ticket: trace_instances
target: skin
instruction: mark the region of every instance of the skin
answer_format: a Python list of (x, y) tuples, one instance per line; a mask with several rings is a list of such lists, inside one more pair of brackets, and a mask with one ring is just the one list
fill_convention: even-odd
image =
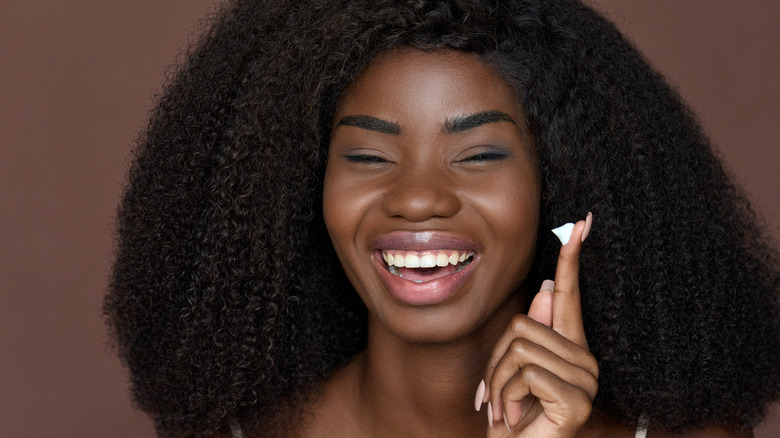
[[(324, 218), (339, 259), (369, 312), (368, 348), (334, 373), (310, 407), (311, 417), (295, 420), (294, 436), (471, 437), (631, 437), (633, 429), (591, 420), (592, 402), (598, 389), (598, 364), (588, 349), (582, 321), (578, 280), (579, 256), (592, 219), (576, 221), (570, 242), (561, 248), (554, 282), (547, 282), (531, 304), (528, 315), (520, 314), (527, 276), (533, 259), (538, 222), (539, 176), (533, 142), (526, 128), (522, 107), (506, 83), (473, 55), (450, 51), (428, 52), (403, 48), (378, 56), (345, 92), (335, 112), (324, 186)], [(464, 270), (466, 279), (423, 305), (413, 301), (418, 295), (394, 294), (392, 285), (405, 281), (387, 274), (376, 243), (410, 241), (409, 236), (441, 236), (447, 237), (422, 246), (454, 240), (475, 250), (473, 261)], [(456, 119), (486, 113), (508, 116), (480, 118), (463, 129), (448, 129)], [(707, 429), (687, 436), (738, 436), (718, 429)]]
[[(524, 315), (517, 316), (522, 307), (521, 294), (533, 258), (538, 221), (539, 177), (534, 146), (525, 124), (522, 108), (507, 84), (473, 55), (451, 52), (428, 53), (405, 48), (378, 57), (346, 91), (335, 113), (324, 191), (324, 217), (336, 250), (347, 274), (369, 310), (369, 338), (367, 350), (338, 372), (328, 384), (309, 430), (311, 435), (343, 435), (347, 429), (356, 433), (383, 436), (508, 436), (506, 428), (488, 427), (488, 410), (474, 411), (475, 390), (482, 379), (486, 380), (494, 422), (502, 423), (505, 406), (513, 436), (571, 436), (587, 420), (596, 387), (597, 362), (582, 344), (584, 337), (577, 296), (532, 306), (541, 314), (549, 314), (558, 332)], [(377, 264), (376, 241), (383, 235), (398, 233), (441, 232), (472, 242), (476, 253), (468, 279), (453, 293), (431, 305), (411, 305), (391, 294)], [(561, 286), (576, 285), (576, 263), (581, 243), (573, 243), (561, 267)], [(446, 129), (457, 119), (484, 113), (503, 115), (461, 130)], [(515, 339), (520, 333), (530, 351), (523, 353)], [(524, 413), (519, 401), (525, 399), (533, 409)], [(582, 220), (575, 232), (581, 235), (585, 224)]]
[[(522, 110), (506, 85), (491, 70), (474, 58), (452, 54), (432, 55), (442, 63), (430, 64), (429, 55), (415, 51), (393, 52), (375, 62), (346, 91), (335, 114), (324, 187), (324, 217), (335, 248), (347, 274), (370, 311), (371, 335), (382, 336), (381, 344), (395, 338), (411, 344), (445, 343), (464, 338), (485, 326), (499, 311), (505, 320), (515, 313), (505, 307), (520, 304), (517, 292), (531, 266), (538, 224), (539, 178), (533, 142), (526, 132)], [(459, 292), (438, 305), (420, 306), (406, 305), (389, 294), (376, 263), (380, 258), (374, 251), (378, 239), (394, 233), (402, 238), (425, 239), (433, 232), (468, 242), (458, 248), (476, 250), (470, 276)], [(497, 120), (455, 133), (445, 132), (448, 121), (489, 112), (504, 114), (512, 120)], [(359, 117), (394, 125), (399, 133), (377, 132), (372, 124), (349, 122)], [(440, 249), (440, 242), (420, 244), (419, 249)], [(396, 249), (400, 244), (390, 243), (387, 248)]]

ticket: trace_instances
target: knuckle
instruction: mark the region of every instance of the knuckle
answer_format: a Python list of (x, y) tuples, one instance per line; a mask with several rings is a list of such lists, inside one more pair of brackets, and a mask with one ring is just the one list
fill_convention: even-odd
[(593, 408), (591, 400), (585, 392), (577, 388), (576, 390), (569, 392), (569, 391), (560, 399), (561, 405), (566, 416), (569, 420), (569, 424), (577, 427), (585, 423), (591, 416)]
[(509, 349), (517, 358), (522, 358), (526, 357), (529, 353), (530, 346), (531, 342), (524, 338), (516, 338), (511, 341)]
[(599, 365), (598, 361), (593, 354), (589, 350), (587, 355), (585, 367), (597, 380), (599, 377)]
[(523, 325), (524, 321), (527, 317), (526, 315), (522, 314), (515, 314), (512, 318), (510, 322), (510, 327), (513, 328), (519, 327)]
[(575, 359), (579, 367), (584, 369), (597, 378), (599, 377), (599, 362), (593, 354), (588, 347), (579, 345), (578, 348), (579, 349), (576, 355), (577, 358)]
[(598, 392), (599, 387), (598, 380), (591, 378), (587, 380), (587, 382), (583, 388), (591, 400), (593, 400)]
[(584, 369), (597, 378), (599, 374), (599, 364), (596, 358), (587, 347), (580, 346), (580, 353), (581, 359), (577, 359), (580, 364), (580, 367)]
[(540, 379), (543, 373), (543, 368), (538, 365), (533, 363), (529, 363), (521, 368), (518, 373), (520, 378), (527, 382)]
[(533, 320), (525, 314), (515, 314), (510, 322), (509, 328), (510, 332), (517, 336), (527, 331), (528, 322)]
[(575, 420), (579, 423), (583, 423), (587, 421), (592, 413), (592, 403), (590, 397), (585, 392), (581, 391), (576, 391), (575, 400), (575, 407), (572, 413)]

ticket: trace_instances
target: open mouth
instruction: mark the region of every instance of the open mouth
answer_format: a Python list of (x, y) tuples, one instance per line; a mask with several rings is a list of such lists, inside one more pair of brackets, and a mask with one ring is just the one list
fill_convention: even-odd
[(471, 263), (475, 254), (473, 250), (465, 251), (445, 250), (423, 251), (384, 250), (380, 251), (386, 267), (391, 274), (418, 284), (438, 279), (459, 272)]

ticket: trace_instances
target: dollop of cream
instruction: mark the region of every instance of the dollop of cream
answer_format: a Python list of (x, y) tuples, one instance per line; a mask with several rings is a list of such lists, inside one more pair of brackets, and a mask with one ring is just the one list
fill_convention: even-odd
[(552, 230), (553, 233), (558, 237), (562, 244), (562, 245), (566, 245), (569, 241), (574, 227), (574, 223), (567, 223), (563, 225)]

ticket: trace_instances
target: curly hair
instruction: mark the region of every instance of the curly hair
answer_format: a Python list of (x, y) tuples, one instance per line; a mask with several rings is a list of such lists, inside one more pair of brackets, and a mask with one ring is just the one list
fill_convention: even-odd
[(134, 397), (139, 407), (150, 414), (162, 436), (202, 436), (217, 431), (232, 416), (259, 430), (269, 430), (284, 409), (299, 409), (336, 367), (365, 347), (366, 311), (340, 267), (322, 222), (322, 183), (332, 115), (340, 94), (373, 57), (395, 47), (472, 52), (493, 68), (517, 91), (537, 145), (542, 179), (539, 240), (531, 281), (553, 276), (559, 244), (548, 230), (590, 210), (598, 220), (582, 256), (581, 284), (586, 336), (602, 372), (594, 408), (615, 421), (632, 424), (644, 411), (656, 429), (675, 430), (715, 424), (734, 429), (750, 428), (762, 418), (769, 403), (780, 395), (780, 329), (778, 256), (745, 197), (731, 181), (689, 108), (612, 24), (587, 7), (572, 0), (530, 0), (278, 1), (234, 0), (223, 7), (167, 85), (146, 129), (140, 136), (118, 214), (117, 249), (104, 309), (121, 358), (129, 369)]

